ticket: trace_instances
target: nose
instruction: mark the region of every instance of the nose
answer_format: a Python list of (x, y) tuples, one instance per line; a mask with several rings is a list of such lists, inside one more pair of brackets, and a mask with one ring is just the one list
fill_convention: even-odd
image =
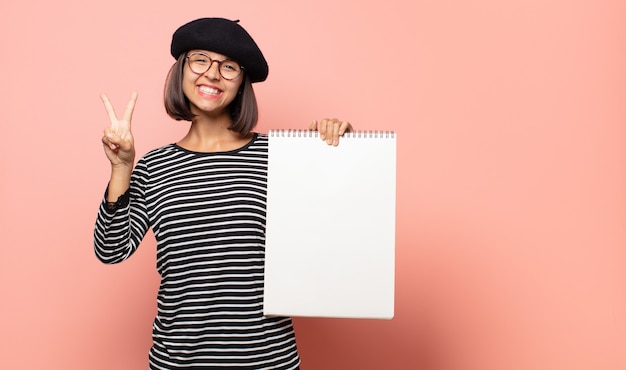
[(220, 61), (216, 60), (212, 60), (210, 65), (208, 69), (204, 74), (208, 76), (211, 79), (219, 79), (221, 76), (219, 71), (220, 65)]

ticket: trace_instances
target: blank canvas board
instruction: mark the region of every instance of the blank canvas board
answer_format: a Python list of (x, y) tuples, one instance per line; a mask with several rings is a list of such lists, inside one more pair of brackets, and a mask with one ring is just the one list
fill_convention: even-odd
[(395, 228), (396, 188), (396, 134), (392, 132), (354, 132), (345, 134), (337, 147), (329, 146), (319, 138), (317, 132), (294, 130), (271, 130), (269, 134), (264, 307), (264, 315), (354, 318), (368, 318), (391, 319), (394, 314)]

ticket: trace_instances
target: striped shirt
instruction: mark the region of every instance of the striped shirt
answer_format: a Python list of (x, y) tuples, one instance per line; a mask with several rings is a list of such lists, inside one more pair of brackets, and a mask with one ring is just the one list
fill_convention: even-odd
[(149, 355), (150, 369), (220, 369), (224, 368), (259, 369), (297, 369), (299, 361), (291, 318), (263, 316), (264, 251), (267, 171), (267, 135), (255, 134), (253, 139), (242, 148), (227, 152), (201, 153), (189, 151), (173, 144), (153, 150), (139, 160), (132, 174), (130, 189), (112, 209), (106, 208), (106, 195), (99, 209), (94, 232), (95, 255), (104, 263), (119, 263), (132, 255), (150, 227), (153, 231), (157, 242), (157, 270), (161, 277), (157, 300), (158, 308), (153, 327), (153, 343)]

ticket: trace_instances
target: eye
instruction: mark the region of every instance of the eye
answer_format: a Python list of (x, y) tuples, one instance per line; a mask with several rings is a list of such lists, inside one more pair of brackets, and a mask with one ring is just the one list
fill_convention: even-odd
[(240, 68), (238, 64), (234, 62), (228, 61), (222, 63), (222, 68), (227, 71), (231, 71), (234, 72), (239, 71)]
[(192, 54), (189, 58), (189, 59), (191, 63), (206, 64), (210, 63), (210, 58), (202, 54)]

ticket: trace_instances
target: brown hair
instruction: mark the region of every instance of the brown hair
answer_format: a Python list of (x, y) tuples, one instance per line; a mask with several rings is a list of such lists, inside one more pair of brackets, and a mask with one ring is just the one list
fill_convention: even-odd
[[(186, 57), (186, 53), (182, 53), (171, 68), (167, 76), (164, 91), (164, 103), (167, 114), (174, 119), (178, 121), (192, 121), (195, 115), (191, 111), (189, 101), (185, 95), (182, 88), (183, 71)], [(256, 126), (258, 119), (258, 107), (254, 91), (249, 78), (246, 74), (244, 69), (244, 80), (241, 85), (238, 93), (234, 100), (230, 103), (229, 107), (231, 118), (233, 122), (229, 129), (245, 136)]]

